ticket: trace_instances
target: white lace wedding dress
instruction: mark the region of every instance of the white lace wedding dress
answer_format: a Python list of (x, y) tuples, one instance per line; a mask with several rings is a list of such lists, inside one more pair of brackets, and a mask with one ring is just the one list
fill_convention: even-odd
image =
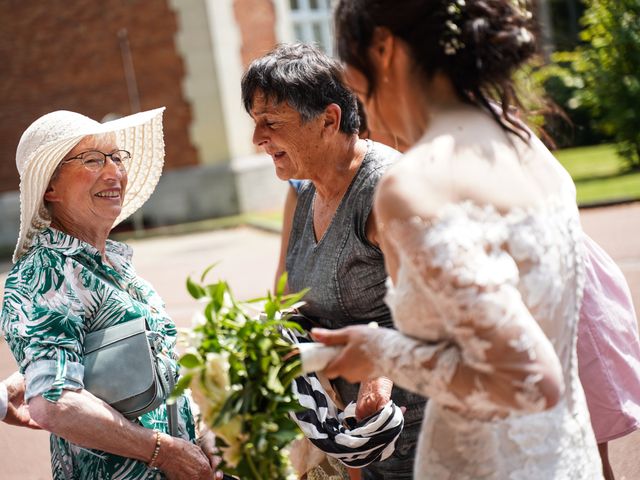
[[(376, 374), (388, 375), (397, 385), (430, 397), (418, 449), (414, 478), (443, 480), (516, 479), (539, 480), (572, 479), (589, 480), (602, 478), (600, 461), (578, 373), (575, 348), (577, 323), (583, 280), (582, 259), (579, 244), (580, 225), (574, 201), (557, 199), (536, 210), (513, 210), (503, 215), (490, 207), (479, 207), (469, 202), (449, 205), (437, 218), (428, 223), (419, 219), (387, 226), (386, 234), (400, 261), (395, 286), (390, 284), (387, 299), (398, 331), (379, 329), (373, 334), (369, 354), (376, 359)], [(545, 401), (539, 390), (540, 372), (530, 366), (537, 355), (552, 360), (551, 365), (561, 368), (565, 387), (559, 402), (549, 410), (543, 410)], [(503, 340), (498, 348), (493, 340), (497, 331)], [(455, 395), (449, 387), (454, 381), (458, 387)]]

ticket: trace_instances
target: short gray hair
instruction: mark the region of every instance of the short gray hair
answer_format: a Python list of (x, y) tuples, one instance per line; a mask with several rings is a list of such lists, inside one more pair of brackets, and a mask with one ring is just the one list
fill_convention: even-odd
[(298, 43), (294, 44), (281, 44), (265, 55), (253, 61), (243, 76), (241, 85), (243, 103), (246, 110), (250, 114), (256, 92), (260, 92), (270, 99), (274, 99), (278, 103), (285, 102), (299, 113), (304, 123), (318, 116), (331, 104), (337, 104), (341, 110), (340, 131), (347, 134), (358, 134), (360, 123), (355, 94), (347, 88), (343, 80), (343, 69), (339, 62), (333, 59), (316, 47), (308, 44)]

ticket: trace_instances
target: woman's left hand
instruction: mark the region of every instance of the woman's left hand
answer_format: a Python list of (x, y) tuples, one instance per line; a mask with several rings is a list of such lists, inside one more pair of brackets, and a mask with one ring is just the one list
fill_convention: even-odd
[(340, 376), (352, 383), (356, 383), (371, 379), (376, 376), (374, 364), (370, 352), (367, 347), (373, 336), (379, 333), (379, 329), (366, 326), (352, 326), (336, 330), (312, 329), (311, 335), (314, 340), (327, 345), (343, 346), (341, 353), (327, 365), (323, 372), (328, 378), (332, 379)]
[(357, 420), (361, 420), (380, 411), (390, 400), (393, 386), (393, 382), (389, 379), (385, 377), (381, 377), (362, 382), (358, 394), (355, 414)]

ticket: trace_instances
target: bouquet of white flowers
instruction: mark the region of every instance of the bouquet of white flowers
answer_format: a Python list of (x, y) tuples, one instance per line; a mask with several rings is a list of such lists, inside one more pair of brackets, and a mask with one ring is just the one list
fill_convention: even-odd
[[(301, 372), (301, 361), (296, 346), (282, 338), (282, 329), (301, 330), (297, 323), (286, 320), (289, 316), (283, 312), (296, 308), (306, 291), (288, 295), (283, 294), (287, 279), (286, 274), (280, 279), (275, 294), (268, 292), (266, 297), (241, 303), (234, 299), (226, 281), (204, 284), (210, 266), (202, 275), (199, 283), (188, 278), (186, 287), (192, 296), (203, 303), (203, 311), (197, 313), (196, 325), (181, 336), (186, 349), (180, 360), (183, 373), (174, 393), (174, 398), (190, 387), (205, 421), (216, 435), (216, 442), (223, 454), (222, 470), (243, 479), (259, 479), (280, 480), (295, 478), (285, 448), (302, 433), (290, 416), (290, 412), (299, 410), (300, 406), (291, 391), (291, 383)], [(250, 313), (258, 302), (263, 313), (255, 316)]]

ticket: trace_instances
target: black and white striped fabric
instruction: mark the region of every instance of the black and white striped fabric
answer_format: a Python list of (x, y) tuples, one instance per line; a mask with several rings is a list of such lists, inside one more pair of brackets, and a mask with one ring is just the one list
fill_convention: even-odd
[[(401, 409), (391, 401), (379, 412), (361, 421), (357, 421), (355, 415), (356, 404), (352, 402), (343, 411), (338, 408), (327, 393), (314, 373), (309, 373), (296, 378), (292, 385), (292, 389), (304, 410), (290, 414), (306, 437), (318, 448), (327, 454), (339, 460), (349, 467), (360, 468), (374, 462), (386, 459), (393, 453), (396, 441), (404, 426), (404, 418)], [(309, 341), (302, 338), (297, 338), (298, 341)]]

